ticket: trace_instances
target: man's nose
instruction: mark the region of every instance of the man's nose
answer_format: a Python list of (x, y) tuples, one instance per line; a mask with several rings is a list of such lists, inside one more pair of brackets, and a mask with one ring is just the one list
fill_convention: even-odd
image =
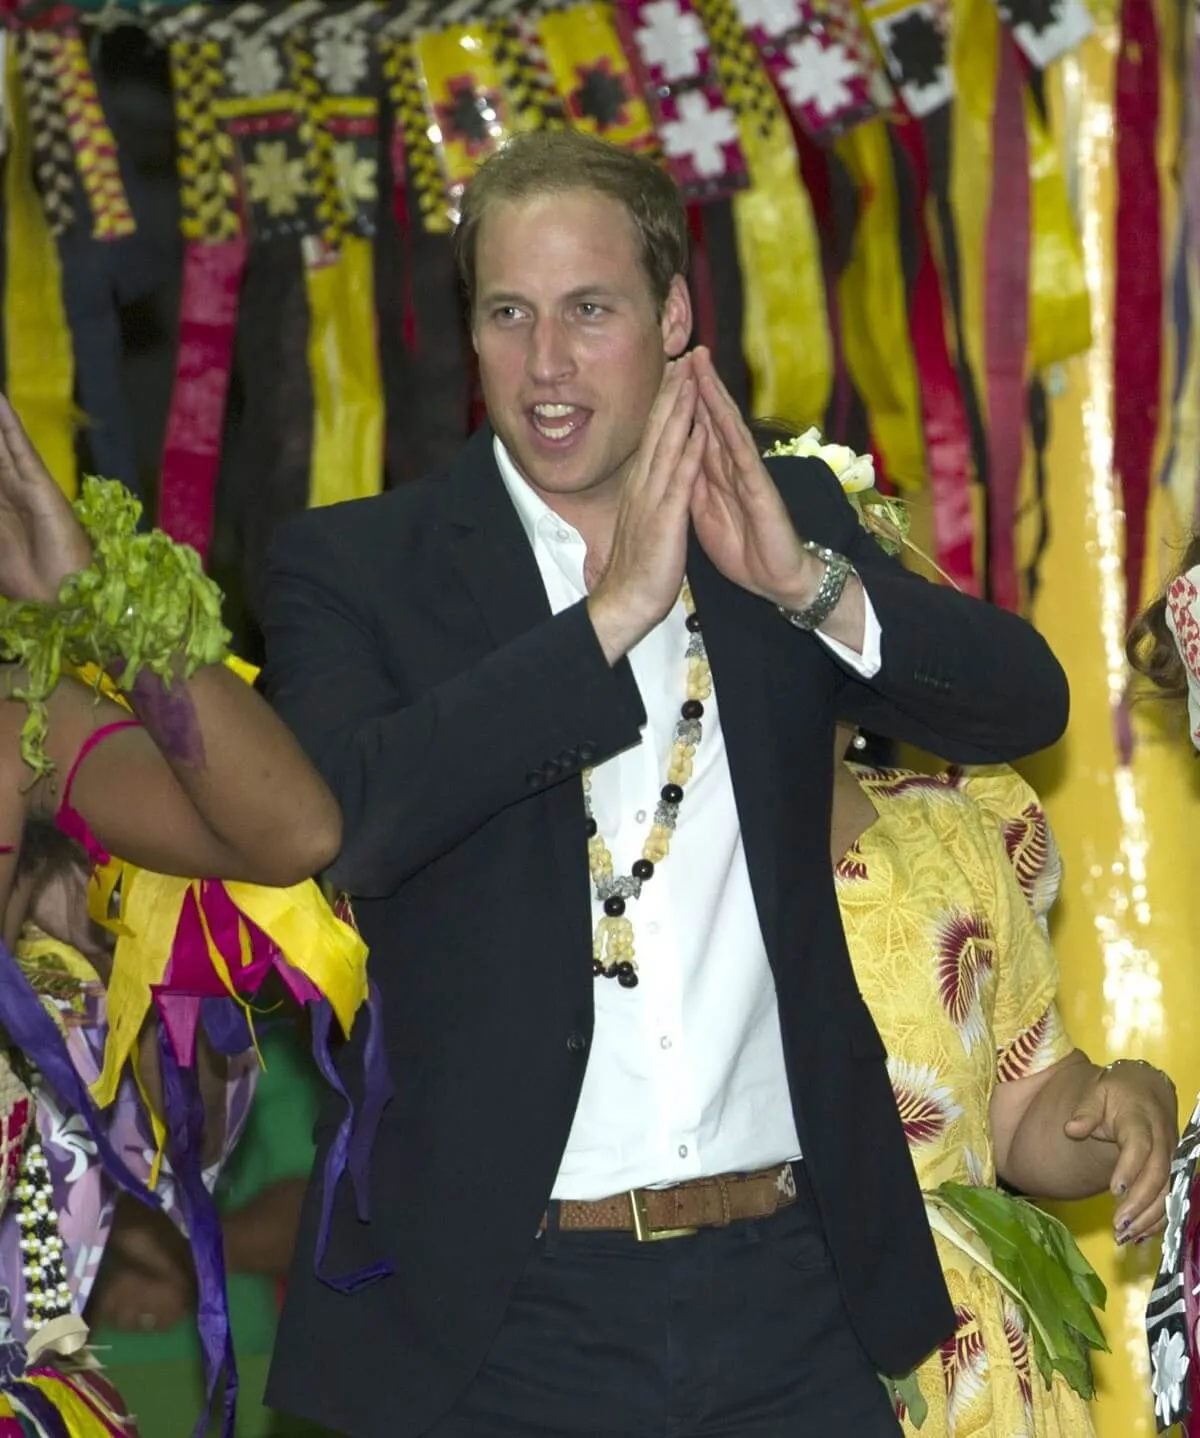
[(574, 368), (570, 339), (563, 324), (557, 318), (542, 318), (533, 325), (527, 359), (527, 368), (531, 379), (540, 384), (552, 384), (569, 376)]

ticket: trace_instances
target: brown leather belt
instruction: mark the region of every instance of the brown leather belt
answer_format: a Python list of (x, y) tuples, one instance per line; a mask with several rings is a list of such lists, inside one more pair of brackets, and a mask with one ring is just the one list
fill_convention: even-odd
[[(738, 1221), (766, 1218), (796, 1201), (797, 1189), (791, 1163), (752, 1173), (700, 1178), (664, 1188), (643, 1188), (593, 1201), (563, 1200), (558, 1205), (558, 1225), (561, 1230), (630, 1232), (641, 1242), (688, 1236), (703, 1228), (723, 1227)], [(544, 1232), (548, 1221), (543, 1217), (540, 1230)]]

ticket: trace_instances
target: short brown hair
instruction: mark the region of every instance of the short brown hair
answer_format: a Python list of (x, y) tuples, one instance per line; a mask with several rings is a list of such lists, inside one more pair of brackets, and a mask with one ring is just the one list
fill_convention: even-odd
[(689, 235), (685, 206), (677, 185), (657, 163), (578, 130), (541, 130), (517, 134), (483, 164), (464, 194), (459, 223), (454, 234), (455, 256), (469, 306), (474, 306), (476, 250), (480, 223), (490, 204), (589, 189), (612, 198), (623, 206), (633, 222), (638, 239), (639, 257), (659, 310), (664, 306), (674, 276), (687, 274)]
[[(1128, 637), (1126, 648), (1127, 657), (1134, 670), (1152, 683), (1164, 698), (1183, 699), (1187, 694), (1187, 672), (1174, 637), (1166, 622), (1167, 601), (1164, 593), (1151, 603), (1135, 622)], [(1183, 574), (1200, 564), (1200, 533), (1191, 539), (1176, 573)]]

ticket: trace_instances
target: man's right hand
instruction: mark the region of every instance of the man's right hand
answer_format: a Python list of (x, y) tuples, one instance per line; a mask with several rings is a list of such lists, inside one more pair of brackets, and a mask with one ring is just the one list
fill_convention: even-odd
[(691, 493), (703, 461), (706, 433), (697, 419), (698, 388), (689, 356), (668, 364), (640, 446), (622, 493), (608, 561), (588, 600), (589, 613), (599, 641), (610, 664), (615, 664), (667, 615), (677, 600), (684, 577)]

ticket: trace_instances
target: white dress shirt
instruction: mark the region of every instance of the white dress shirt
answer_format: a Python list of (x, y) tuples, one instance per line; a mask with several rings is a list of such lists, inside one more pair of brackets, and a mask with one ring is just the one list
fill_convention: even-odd
[[(702, 737), (669, 852), (637, 899), (627, 901), (640, 983), (630, 990), (607, 978), (594, 979), (595, 1029), (581, 1096), (553, 1194), (556, 1199), (595, 1199), (634, 1188), (765, 1167), (800, 1155), (785, 1069), (776, 994), (753, 899), (715, 694), (704, 706)], [(628, 655), (647, 715), (642, 743), (598, 765), (592, 773), (592, 810), (619, 874), (628, 874), (645, 841), (666, 769), (685, 688), (687, 631), (681, 602)], [(498, 439), (494, 450), (502, 477), (532, 546), (553, 613), (586, 598), (584, 539), (529, 488)], [(870, 678), (881, 666), (881, 632), (868, 600), (864, 651), (861, 655), (821, 635), (855, 670)], [(593, 923), (603, 916), (593, 888)]]

